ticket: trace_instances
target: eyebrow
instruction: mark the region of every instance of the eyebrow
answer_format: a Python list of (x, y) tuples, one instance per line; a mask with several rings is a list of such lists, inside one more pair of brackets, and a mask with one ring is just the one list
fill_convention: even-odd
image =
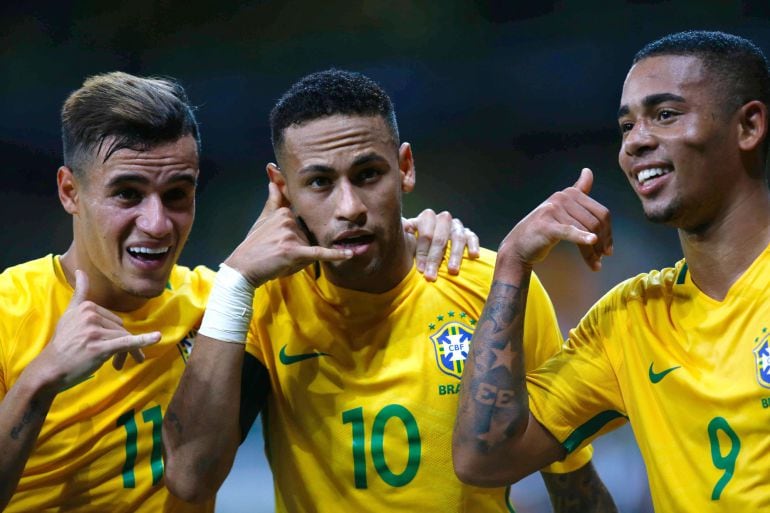
[[(642, 106), (645, 108), (650, 108), (665, 102), (684, 102), (686, 98), (672, 93), (657, 93), (645, 97), (642, 101)], [(631, 111), (628, 105), (623, 105), (618, 109), (617, 117), (620, 118), (626, 115)]]
[[(128, 173), (113, 177), (107, 184), (107, 188), (115, 188), (131, 184), (140, 185), (146, 185), (150, 183), (150, 181), (145, 175)], [(191, 174), (185, 173), (181, 173), (174, 176), (166, 183), (186, 183), (194, 187), (197, 185), (197, 179)]]
[[(350, 167), (359, 167), (373, 163), (387, 163), (387, 159), (375, 152), (364, 154), (355, 158)], [(335, 172), (335, 171), (332, 167), (320, 164), (312, 164), (302, 168), (298, 171), (298, 175), (314, 173), (331, 174)]]

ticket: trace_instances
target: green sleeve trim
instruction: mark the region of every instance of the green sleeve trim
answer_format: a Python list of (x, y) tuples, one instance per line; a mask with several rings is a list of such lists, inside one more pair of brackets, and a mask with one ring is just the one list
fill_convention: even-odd
[(508, 513), (516, 513), (510, 498), (511, 487), (510, 485), (505, 488), (505, 502), (507, 509)]
[(627, 417), (619, 412), (614, 410), (607, 410), (598, 414), (575, 430), (562, 444), (570, 455), (573, 451), (577, 448), (588, 438), (595, 434), (605, 425), (614, 419), (623, 417), (627, 419)]
[(686, 276), (688, 268), (688, 266), (686, 262), (685, 262), (677, 278), (676, 283), (676, 284), (680, 285), (685, 283)]

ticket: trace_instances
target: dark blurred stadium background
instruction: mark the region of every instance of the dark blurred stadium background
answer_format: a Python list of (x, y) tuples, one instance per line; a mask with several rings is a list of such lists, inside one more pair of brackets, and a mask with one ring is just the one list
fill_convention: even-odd
[[(0, 216), (3, 234), (0, 269), (43, 254), (65, 252), (71, 238), (70, 221), (56, 198), (55, 172), (61, 161), (58, 113), (64, 98), (90, 74), (114, 70), (175, 77), (186, 87), (202, 126), (203, 146), (197, 220), (181, 263), (217, 265), (240, 239), (261, 210), (266, 196), (265, 162), (272, 160), (267, 115), (277, 97), (301, 75), (332, 66), (360, 71), (379, 81), (395, 101), (403, 140), (413, 143), (418, 172), (417, 190), (406, 198), (405, 215), (413, 215), (423, 208), (448, 209), (476, 231), (484, 245), (494, 249), (515, 222), (554, 191), (573, 183), (581, 167), (590, 166), (596, 174), (595, 197), (613, 211), (616, 253), (596, 275), (584, 268), (574, 248), (559, 246), (548, 262), (537, 269), (552, 294), (565, 333), (596, 298), (625, 276), (670, 264), (681, 257), (675, 232), (647, 223), (616, 162), (619, 136), (615, 119), (621, 87), (632, 56), (643, 44), (666, 33), (686, 29), (721, 29), (749, 37), (770, 53), (770, 3), (715, 1), (557, 1), (519, 2), (496, 0), (422, 2), (402, 0), (386, 2), (304, 1), (196, 2), (136, 0), (132, 2), (52, 1), (4, 2), (0, 10), (0, 145), (5, 186), (0, 188)], [(596, 463), (625, 513), (650, 512), (643, 468), (627, 428), (597, 444)], [(259, 512), (272, 510), (271, 486), (261, 451), (261, 434), (258, 426), (249, 438), (220, 497), (218, 512)], [(519, 513), (549, 511), (538, 477), (514, 488)]]

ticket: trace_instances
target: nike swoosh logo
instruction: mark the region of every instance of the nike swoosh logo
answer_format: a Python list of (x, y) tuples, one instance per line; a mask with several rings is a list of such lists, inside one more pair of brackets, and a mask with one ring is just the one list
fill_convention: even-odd
[(681, 366), (672, 367), (661, 372), (656, 373), (653, 369), (653, 363), (651, 363), (649, 370), (649, 378), (652, 384), (656, 384), (660, 382), (663, 378), (673, 371), (680, 368)]
[(286, 353), (286, 344), (280, 350), (279, 355), (279, 359), (282, 364), (287, 365), (298, 363), (305, 360), (328, 355), (327, 353), (318, 352), (290, 355)]

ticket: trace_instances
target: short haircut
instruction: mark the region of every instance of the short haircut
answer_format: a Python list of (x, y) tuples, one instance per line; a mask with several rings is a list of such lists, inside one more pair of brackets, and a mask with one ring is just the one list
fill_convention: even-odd
[(270, 114), (271, 136), (274, 151), (277, 157), (284, 141), (284, 132), (288, 127), (321, 118), (336, 115), (381, 116), (385, 121), (391, 133), (394, 143), (398, 148), (399, 138), (396, 116), (391, 100), (385, 91), (373, 80), (359, 73), (335, 69), (331, 69), (307, 75), (293, 85), (277, 102)]
[(742, 37), (718, 31), (686, 31), (668, 35), (648, 44), (637, 53), (633, 60), (633, 64), (650, 57), (669, 55), (692, 56), (699, 58), (708, 72), (712, 74), (716, 84), (721, 88), (726, 97), (725, 109), (731, 112), (750, 101), (759, 100), (770, 107), (770, 77), (767, 60), (761, 49), (750, 41)]
[(127, 148), (143, 151), (164, 143), (173, 142), (186, 135), (193, 135), (200, 153), (199, 129), (192, 107), (182, 86), (173, 80), (165, 78), (143, 78), (120, 72), (111, 72), (90, 77), (66, 99), (61, 112), (64, 164), (70, 168), (76, 176), (82, 178), (106, 143), (110, 145), (104, 151), (104, 162), (118, 150)]

